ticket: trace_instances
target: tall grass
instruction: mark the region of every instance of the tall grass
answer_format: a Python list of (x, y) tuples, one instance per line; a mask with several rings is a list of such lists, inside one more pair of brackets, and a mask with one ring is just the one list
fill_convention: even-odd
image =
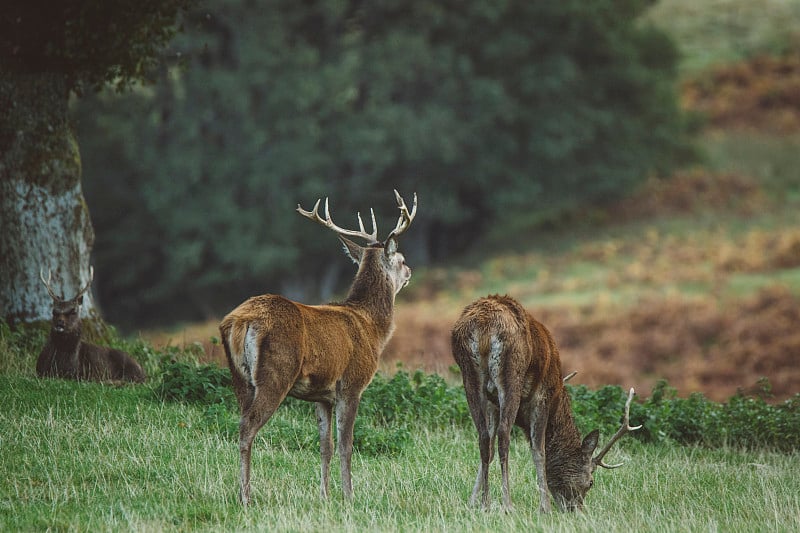
[(499, 473), (496, 464), (490, 473), (494, 505), (486, 512), (466, 505), (478, 462), (477, 439), (472, 426), (458, 425), (415, 430), (403, 452), (389, 455), (354, 455), (354, 502), (342, 501), (338, 474), (332, 475), (332, 499), (321, 503), (318, 494), (319, 456), (315, 446), (301, 448), (275, 440), (270, 434), (283, 423), (314, 424), (312, 412), (283, 407), (260, 433), (254, 450), (252, 506), (243, 510), (236, 501), (238, 458), (236, 441), (208, 427), (202, 406), (158, 401), (149, 387), (115, 387), (0, 375), (3, 406), (0, 416), (0, 530), (153, 531), (247, 530), (418, 531), (467, 530), (628, 531), (706, 530), (789, 531), (800, 529), (800, 456), (642, 444), (629, 438), (615, 448), (613, 459), (627, 462), (621, 469), (598, 472), (583, 513), (539, 515), (534, 469), (525, 440), (517, 437), (511, 445), (511, 488), (516, 510), (506, 514), (499, 508)]

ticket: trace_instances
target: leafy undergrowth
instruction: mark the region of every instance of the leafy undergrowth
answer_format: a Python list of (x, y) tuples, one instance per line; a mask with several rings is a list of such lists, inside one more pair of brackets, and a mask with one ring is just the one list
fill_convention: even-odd
[[(765, 449), (784, 452), (800, 451), (800, 393), (774, 406), (764, 400), (772, 395), (768, 380), (760, 380), (758, 390), (751, 394), (739, 393), (723, 403), (717, 403), (699, 394), (680, 399), (666, 381), (662, 380), (656, 384), (650, 397), (631, 406), (630, 419), (632, 425), (643, 425), (642, 430), (632, 433), (633, 437), (647, 443), (670, 442), (688, 445), (695, 444), (715, 448), (728, 446), (747, 449)], [(448, 384), (441, 376), (418, 371), (411, 373), (401, 369), (391, 376), (379, 373), (363, 394), (353, 445), (363, 455), (401, 454), (411, 444), (413, 431), (428, 429), (445, 429), (454, 425), (464, 427), (472, 424), (462, 386)], [(165, 360), (161, 383), (155, 389), (158, 399), (200, 404), (204, 408), (207, 427), (233, 440), (237, 435), (237, 409), (230, 390), (229, 370), (216, 366)], [(584, 434), (597, 427), (606, 438), (618, 430), (627, 394), (621, 387), (608, 385), (592, 390), (584, 385), (569, 386), (577, 423)], [(287, 397), (281, 408), (295, 413), (291, 418), (278, 417), (261, 436), (274, 445), (304, 449), (315, 448), (318, 442), (312, 404)]]
[[(738, 392), (726, 402), (718, 403), (698, 393), (681, 399), (664, 379), (656, 383), (649, 398), (632, 403), (631, 423), (645, 426), (634, 437), (645, 442), (672, 442), (716, 447), (729, 446), (790, 452), (800, 450), (800, 393), (774, 404), (765, 401), (773, 397), (770, 380), (760, 379), (755, 390)], [(369, 456), (403, 453), (412, 441), (412, 432), (424, 429), (446, 429), (453, 426), (470, 427), (472, 423), (461, 384), (449, 384), (443, 377), (418, 370), (410, 373), (400, 366), (393, 374), (378, 373), (362, 397), (354, 444), (359, 453)], [(150, 390), (152, 401), (198, 405), (202, 411), (200, 430), (217, 433), (229, 440), (238, 439), (238, 410), (232, 389), (229, 369), (213, 364), (198, 363), (197, 356), (202, 352), (195, 348), (186, 351), (170, 348), (166, 352), (155, 349), (144, 341), (117, 339), (113, 344), (125, 348), (150, 369), (148, 382), (143, 390)], [(617, 385), (605, 385), (593, 390), (584, 385), (569, 386), (577, 422), (584, 433), (598, 427), (608, 437), (618, 428), (627, 392)], [(275, 418), (260, 436), (276, 446), (316, 450), (318, 441), (312, 403), (287, 398), (280, 409), (293, 414)], [(0, 322), (0, 361), (17, 360), (16, 369), (4, 363), (2, 375), (32, 378), (36, 351), (27, 337), (20, 336), (5, 324)], [(55, 379), (54, 383), (70, 383)]]

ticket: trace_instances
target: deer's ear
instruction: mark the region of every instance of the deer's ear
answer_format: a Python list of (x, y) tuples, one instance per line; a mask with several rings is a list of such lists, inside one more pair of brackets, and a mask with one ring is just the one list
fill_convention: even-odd
[(590, 456), (593, 452), (597, 446), (599, 438), (599, 430), (596, 429), (587, 434), (582, 443), (581, 448), (583, 453)]
[(360, 264), (362, 257), (363, 257), (364, 249), (355, 243), (346, 238), (339, 236), (340, 241), (344, 244), (344, 250), (347, 256), (351, 258), (356, 264)]
[(385, 244), (384, 248), (384, 252), (387, 257), (392, 255), (396, 253), (398, 249), (398, 245), (394, 237), (390, 237)]

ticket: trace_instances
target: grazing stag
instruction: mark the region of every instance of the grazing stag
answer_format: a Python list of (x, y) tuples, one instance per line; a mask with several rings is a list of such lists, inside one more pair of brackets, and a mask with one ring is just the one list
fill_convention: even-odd
[[(352, 498), (351, 465), (354, 423), (361, 396), (377, 370), (379, 358), (394, 329), (393, 315), (395, 295), (410, 281), (411, 272), (398, 248), (396, 238), (408, 229), (416, 214), (417, 204), (416, 193), (410, 213), (399, 193), (394, 191), (401, 214), (396, 226), (383, 243), (378, 240), (374, 212), (372, 216), (372, 233), (366, 233), (359, 213), (359, 231), (342, 229), (332, 222), (326, 198), (324, 220), (319, 214), (319, 199), (310, 213), (297, 206), (300, 214), (334, 231), (344, 245), (345, 252), (359, 267), (344, 302), (312, 306), (295, 302), (278, 295), (263, 295), (250, 298), (229, 313), (220, 324), (221, 337), (232, 375), (234, 389), (240, 408), (240, 501), (247, 506), (250, 494), (251, 447), (256, 433), (270, 418), (287, 395), (316, 403), (322, 465), (320, 491), (322, 497), (327, 499), (330, 460), (333, 452), (332, 415), (335, 410), (343, 492), (346, 499)], [(345, 237), (357, 237), (367, 241), (367, 247), (359, 246)]]
[(621, 427), (608, 444), (593, 458), (599, 435), (599, 430), (592, 431), (582, 441), (574, 422), (569, 395), (563, 384), (575, 374), (562, 378), (561, 364), (558, 350), (550, 332), (516, 301), (508, 296), (488, 296), (474, 302), (466, 307), (452, 329), (452, 347), (454, 357), (461, 370), (468, 405), (478, 432), (481, 461), (470, 502), (474, 506), (480, 493), (483, 508), (489, 505), (488, 469), (493, 457), (496, 437), (501, 466), (503, 506), (508, 511), (512, 506), (509, 490), (508, 458), (510, 431), (515, 424), (522, 428), (530, 443), (540, 496), (540, 512), (550, 512), (549, 489), (559, 509), (572, 511), (581, 508), (586, 494), (593, 484), (593, 473), (597, 466), (615, 468), (622, 465), (606, 465), (603, 458), (615, 442), (626, 433), (639, 428), (629, 426), (629, 408), (635, 390), (630, 390)]
[(52, 323), (49, 338), (38, 358), (36, 368), (38, 376), (91, 381), (125, 381), (141, 383), (145, 381), (145, 374), (141, 366), (125, 352), (81, 341), (82, 327), (80, 311), (84, 295), (90, 287), (94, 271), (90, 268), (90, 278), (88, 283), (74, 298), (67, 300), (61, 295), (57, 295), (50, 284), (53, 272), (49, 272), (47, 280), (40, 271), (40, 277), (53, 301)]

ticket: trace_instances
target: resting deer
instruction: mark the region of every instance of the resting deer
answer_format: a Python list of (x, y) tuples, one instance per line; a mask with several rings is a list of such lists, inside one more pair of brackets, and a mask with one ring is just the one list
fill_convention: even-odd
[(145, 381), (145, 374), (141, 366), (125, 352), (81, 341), (82, 329), (80, 311), (84, 295), (91, 285), (94, 270), (90, 268), (90, 279), (74, 298), (67, 300), (63, 295), (57, 295), (50, 284), (53, 272), (49, 272), (47, 280), (40, 271), (40, 277), (53, 301), (53, 308), (51, 329), (48, 341), (39, 355), (36, 366), (38, 376), (93, 381), (125, 381), (141, 383)]
[[(332, 416), (335, 407), (343, 493), (346, 499), (352, 498), (351, 465), (354, 423), (362, 392), (371, 381), (378, 367), (379, 358), (394, 329), (393, 314), (395, 296), (410, 280), (411, 272), (398, 248), (396, 238), (407, 230), (416, 214), (417, 204), (416, 194), (410, 213), (399, 193), (395, 193), (401, 217), (384, 242), (378, 240), (374, 212), (372, 216), (372, 233), (366, 233), (359, 213), (359, 231), (342, 229), (332, 222), (326, 198), (324, 220), (319, 214), (319, 199), (310, 213), (297, 206), (300, 214), (334, 231), (344, 245), (345, 252), (359, 267), (344, 302), (312, 306), (295, 302), (278, 295), (263, 295), (250, 298), (229, 313), (220, 324), (221, 337), (233, 379), (233, 385), (240, 408), (240, 501), (247, 506), (250, 495), (251, 448), (256, 433), (270, 418), (287, 395), (316, 403), (322, 465), (320, 491), (322, 498), (328, 497), (329, 466), (333, 451)], [(346, 237), (364, 238), (368, 245), (362, 248)]]
[(562, 378), (560, 357), (552, 335), (515, 300), (506, 296), (488, 296), (474, 302), (466, 307), (452, 329), (452, 347), (454, 357), (461, 370), (468, 406), (478, 432), (481, 462), (469, 503), (475, 505), (480, 492), (484, 509), (489, 505), (488, 469), (493, 457), (496, 437), (501, 467), (503, 505), (508, 511), (512, 506), (509, 490), (508, 458), (510, 433), (514, 424), (522, 428), (529, 441), (536, 470), (541, 512), (549, 512), (551, 508), (548, 490), (561, 510), (576, 510), (581, 508), (586, 494), (593, 484), (593, 473), (597, 466), (615, 468), (622, 465), (606, 465), (602, 459), (617, 440), (628, 432), (640, 428), (629, 426), (629, 410), (634, 391), (630, 389), (622, 426), (605, 447), (593, 458), (599, 435), (599, 430), (591, 431), (582, 441), (574, 422), (569, 395), (564, 384), (574, 373)]

